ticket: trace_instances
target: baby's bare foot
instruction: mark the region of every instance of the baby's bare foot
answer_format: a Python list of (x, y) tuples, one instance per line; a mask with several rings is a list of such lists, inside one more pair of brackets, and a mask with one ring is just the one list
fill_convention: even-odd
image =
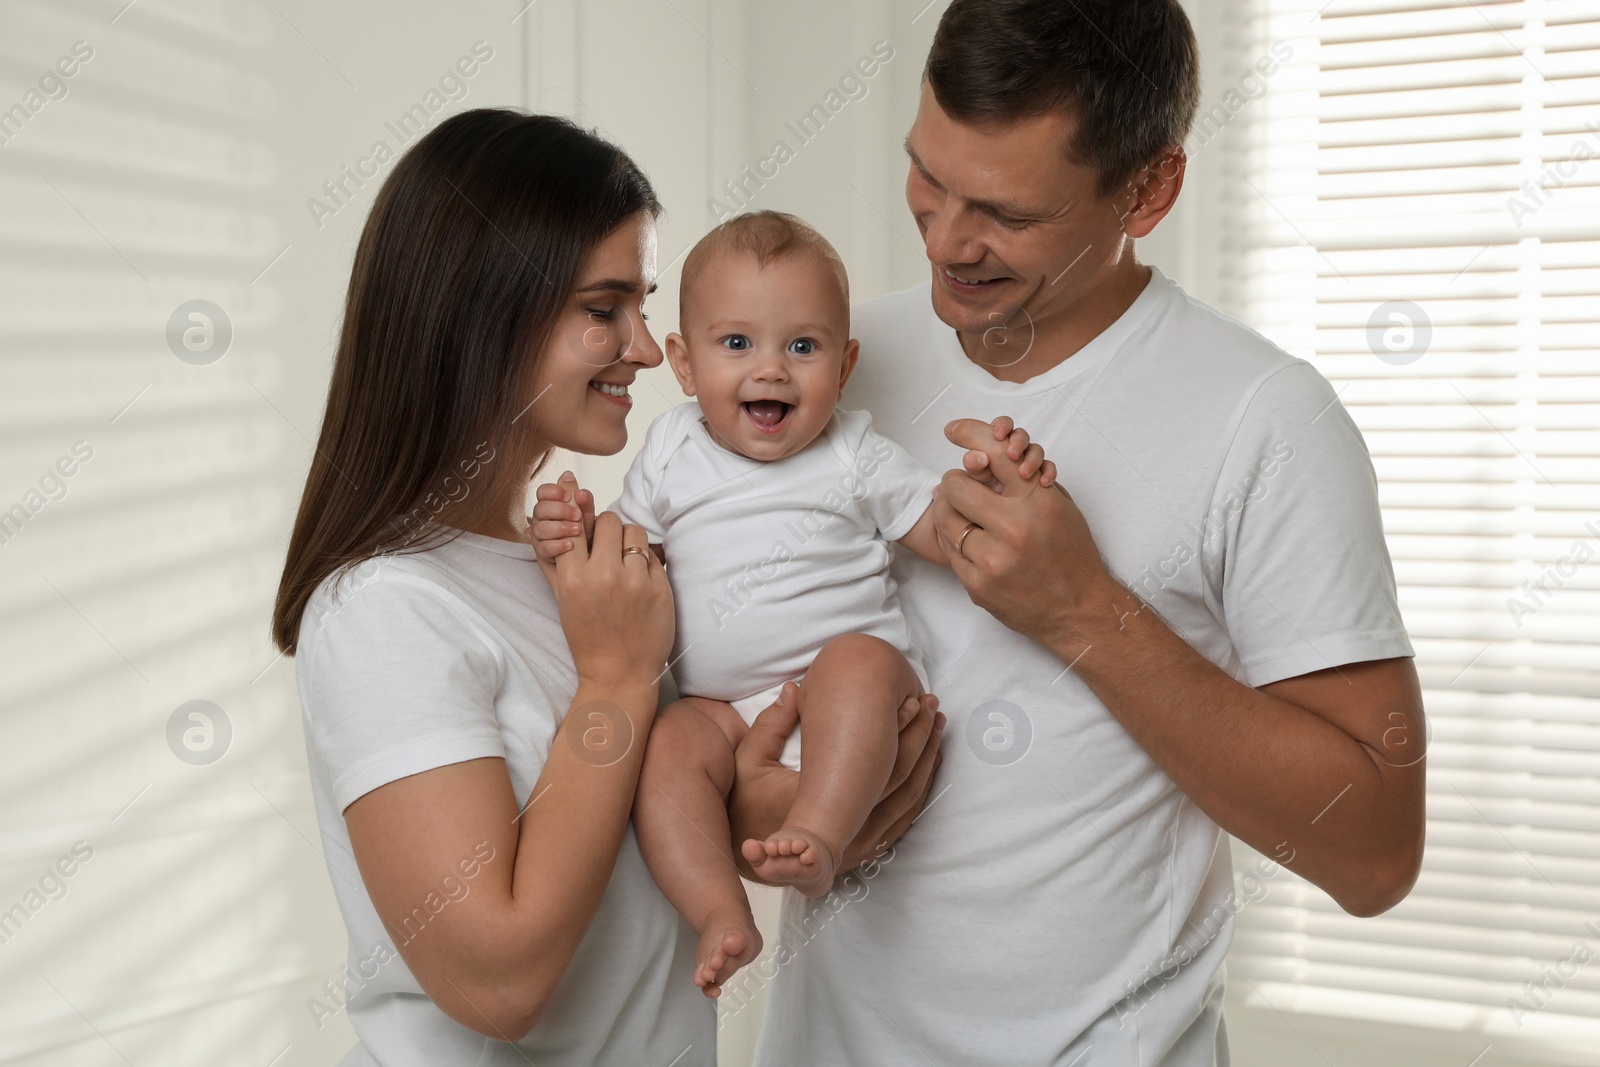
[(748, 909), (715, 908), (701, 925), (694, 980), (705, 996), (714, 998), (720, 995), (722, 985), (741, 967), (751, 961), (761, 950), (762, 940)]
[(825, 896), (833, 884), (838, 862), (833, 851), (821, 837), (801, 827), (784, 826), (764, 841), (746, 840), (741, 847), (742, 853), (760, 878), (770, 883), (790, 885), (809, 898)]

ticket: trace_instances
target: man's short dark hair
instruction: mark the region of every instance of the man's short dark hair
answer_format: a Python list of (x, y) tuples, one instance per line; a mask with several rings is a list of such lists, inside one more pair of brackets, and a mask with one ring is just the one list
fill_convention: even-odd
[(1199, 99), (1198, 46), (1190, 23), (1178, 0), (954, 0), (941, 18), (923, 73), (942, 109), (956, 121), (972, 125), (1002, 125), (1067, 109), (1077, 120), (1067, 151), (1074, 161), (1097, 170), (1101, 195), (1113, 193), (1168, 150), (1181, 146), (1193, 122)]

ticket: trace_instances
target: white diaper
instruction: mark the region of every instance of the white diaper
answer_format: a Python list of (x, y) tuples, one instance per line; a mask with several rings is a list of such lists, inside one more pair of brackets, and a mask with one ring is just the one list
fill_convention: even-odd
[[(747, 725), (751, 724), (760, 713), (776, 702), (785, 682), (746, 697), (730, 701), (731, 706), (736, 710)], [(798, 771), (800, 767), (800, 729), (797, 725), (795, 730), (788, 738), (780, 760), (783, 766)]]

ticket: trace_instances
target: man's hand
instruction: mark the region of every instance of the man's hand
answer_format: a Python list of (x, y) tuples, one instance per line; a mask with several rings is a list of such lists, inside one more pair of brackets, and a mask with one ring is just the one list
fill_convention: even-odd
[(1063, 486), (1024, 477), (1005, 440), (996, 441), (996, 427), (978, 420), (962, 419), (946, 426), (946, 438), (969, 451), (964, 470), (946, 472), (936, 493), (934, 518), (939, 537), (950, 558), (952, 567), (974, 603), (988, 611), (1008, 627), (1048, 645), (1068, 637), (1061, 630), (1078, 605), (1087, 604), (1114, 582), (1102, 564), (1086, 520)]
[[(776, 703), (758, 715), (736, 750), (735, 786), (729, 800), (729, 816), (735, 857), (743, 877), (760, 883), (739, 850), (739, 843), (750, 838), (763, 840), (782, 825), (794, 800), (799, 775), (779, 762), (787, 738), (799, 724), (795, 685), (786, 684)], [(878, 857), (904, 834), (921, 812), (936, 767), (942, 758), (938, 752), (945, 720), (935, 696), (928, 694), (899, 708), (899, 743), (895, 763), (881, 798), (845, 852), (839, 870), (849, 870)]]
[[(1016, 464), (1020, 477), (1026, 481), (1038, 474), (1040, 487), (1048, 488), (1058, 483), (1056, 465), (1045, 457), (1042, 447), (1032, 442), (1026, 429), (1017, 426), (1009, 416), (1000, 416), (990, 424), (993, 440), (1002, 444), (1006, 455)], [(968, 473), (998, 492), (1004, 488), (991, 469), (989, 452), (973, 449), (965, 453), (962, 464)]]

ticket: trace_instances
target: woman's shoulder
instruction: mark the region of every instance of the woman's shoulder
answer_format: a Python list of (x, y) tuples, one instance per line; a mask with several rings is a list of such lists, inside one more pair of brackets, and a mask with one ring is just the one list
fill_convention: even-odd
[(384, 553), (344, 566), (323, 580), (309, 599), (301, 621), (299, 647), (309, 653), (330, 631), (342, 633), (369, 632), (383, 640), (402, 642), (413, 638), (461, 645), (477, 654), (487, 653), (497, 663), (504, 657), (491, 635), (493, 628), (461, 592), (455, 579), (448, 545), (411, 552)]
[(346, 567), (322, 582), (302, 618), (296, 660), (296, 677), (309, 752), (338, 811), (379, 786), (447, 764), (508, 755), (496, 711), (508, 677), (507, 664), (472, 607), (447, 584), (424, 553), (382, 555)]
[(374, 595), (373, 590), (392, 590), (397, 587), (406, 587), (423, 591), (445, 604), (455, 598), (449, 589), (448, 568), (438, 557), (438, 548), (383, 553), (344, 565), (324, 578), (313, 593), (309, 603), (330, 610), (352, 607), (370, 602)]

